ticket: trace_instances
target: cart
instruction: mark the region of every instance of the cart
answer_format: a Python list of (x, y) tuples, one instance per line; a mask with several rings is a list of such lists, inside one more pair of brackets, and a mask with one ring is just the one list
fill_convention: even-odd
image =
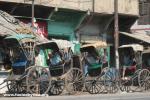
[(10, 73), (8, 77), (4, 82), (6, 82), (7, 83), (8, 93), (29, 93), (34, 94), (32, 93), (40, 94), (44, 94), (48, 92), (50, 84), (50, 75), (48, 71), (43, 66), (39, 66), (35, 65), (35, 54), (36, 40), (34, 36), (33, 35), (25, 34), (13, 34), (13, 35), (6, 37), (4, 41), (6, 46), (7, 53), (9, 54), (11, 63), (12, 63), (11, 66), (12, 67)]
[[(148, 69), (145, 71), (148, 72), (147, 70), (149, 70), (150, 72), (150, 61), (149, 63), (150, 57), (150, 49), (149, 48), (145, 49), (142, 53), (142, 68), (144, 69)], [(148, 78), (145, 72), (139, 79), (138, 81), (139, 81), (141, 89), (142, 88), (144, 89), (142, 90), (149, 91), (150, 89), (150, 75)]]
[(106, 42), (101, 41), (97, 41), (93, 43), (86, 43), (82, 45), (81, 49), (82, 57), (82, 61), (83, 67), (85, 78), (85, 87), (87, 91), (91, 94), (97, 94), (103, 92), (105, 89), (105, 84), (103, 83), (106, 82), (106, 80), (104, 81), (104, 77), (102, 80), (102, 76), (103, 77), (107, 75), (106, 73), (110, 67), (110, 48), (106, 43)]
[(52, 64), (52, 61), (49, 65), (49, 69), (51, 77), (51, 85), (50, 89), (49, 94), (54, 95), (58, 95), (62, 93), (74, 94), (82, 92), (82, 91), (84, 87), (84, 78), (83, 73), (81, 68), (80, 55), (77, 55), (72, 52), (71, 48), (73, 44), (70, 42), (66, 40), (58, 40), (52, 39), (57, 43), (58, 47), (58, 50), (54, 49), (56, 48), (51, 48), (51, 51), (55, 52), (54, 55), (57, 54), (57, 56), (61, 57), (61, 59), (60, 63), (56, 64)]
[(120, 68), (121, 78), (122, 76), (121, 81), (122, 85), (121, 86), (121, 90), (128, 91), (126, 92), (133, 91), (143, 91), (143, 88), (147, 88), (144, 86), (146, 86), (146, 82), (149, 78), (150, 73), (148, 69), (143, 67), (142, 64), (142, 58), (143, 60), (142, 54), (143, 56), (145, 55), (143, 51), (144, 51), (143, 46), (138, 44), (130, 44), (126, 45), (123, 45), (119, 47), (120, 63), (121, 68), (120, 66)]

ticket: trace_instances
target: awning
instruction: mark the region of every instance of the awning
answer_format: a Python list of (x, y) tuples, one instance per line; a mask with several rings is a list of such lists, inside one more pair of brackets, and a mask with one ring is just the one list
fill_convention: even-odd
[(61, 36), (62, 38), (65, 37), (71, 37), (72, 35), (72, 38), (74, 34), (73, 34), (74, 32), (79, 26), (83, 20), (86, 14), (85, 12), (72, 11), (61, 9), (59, 11), (55, 12), (50, 16), (51, 20), (48, 21), (48, 35), (51, 36)]
[(28, 25), (22, 23), (18, 20), (16, 19), (12, 16), (5, 12), (1, 10), (0, 11), (0, 36), (8, 36), (13, 35), (19, 33), (19, 34), (22, 33), (26, 33), (27, 34), (32, 32), (32, 31)]
[(130, 37), (135, 39), (143, 41), (147, 43), (150, 43), (150, 36), (147, 35), (143, 33), (144, 34), (140, 33), (131, 33), (133, 34), (125, 32), (121, 32), (119, 33)]

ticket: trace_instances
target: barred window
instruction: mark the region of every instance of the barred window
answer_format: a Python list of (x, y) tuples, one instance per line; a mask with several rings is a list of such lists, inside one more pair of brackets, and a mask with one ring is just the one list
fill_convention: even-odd
[(139, 8), (140, 12), (139, 10), (140, 14), (141, 15), (147, 15), (148, 13), (149, 8), (148, 10), (149, 6), (149, 4), (145, 2), (139, 4)]
[(141, 24), (150, 24), (150, 0), (139, 0), (139, 10), (140, 18), (138, 23)]

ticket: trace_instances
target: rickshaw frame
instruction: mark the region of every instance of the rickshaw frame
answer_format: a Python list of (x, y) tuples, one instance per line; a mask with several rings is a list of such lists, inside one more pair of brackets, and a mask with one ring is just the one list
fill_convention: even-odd
[(139, 91), (139, 89), (142, 91), (144, 91), (146, 87), (145, 83), (149, 77), (150, 75), (150, 74), (149, 70), (143, 68), (142, 63), (142, 56), (144, 51), (144, 47), (142, 45), (138, 44), (126, 44), (128, 45), (123, 45), (119, 47), (119, 49), (130, 48), (134, 54), (136, 62), (136, 70), (133, 75), (130, 76), (132, 77), (123, 79), (121, 77), (121, 80), (122, 84), (120, 88), (122, 88), (120, 89), (128, 92), (133, 91)]

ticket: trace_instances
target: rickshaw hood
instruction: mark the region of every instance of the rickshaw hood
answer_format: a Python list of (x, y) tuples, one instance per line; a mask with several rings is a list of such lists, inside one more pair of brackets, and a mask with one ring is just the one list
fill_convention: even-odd
[(74, 44), (71, 42), (66, 40), (58, 39), (52, 39), (52, 41), (56, 42), (56, 43), (60, 49), (71, 48)]
[(4, 39), (17, 39), (19, 41), (25, 38), (32, 38), (30, 39), (36, 38), (32, 35), (28, 34), (13, 34), (15, 35), (8, 36)]
[(81, 48), (90, 47), (91, 46), (96, 48), (101, 47), (107, 47), (107, 43), (104, 41), (94, 41), (96, 42), (92, 41), (94, 42), (90, 42), (84, 45), (83, 44)]
[(128, 47), (133, 48), (134, 51), (143, 51), (144, 49), (142, 45), (138, 44), (126, 44), (128, 45), (123, 45), (118, 48), (130, 48)]

